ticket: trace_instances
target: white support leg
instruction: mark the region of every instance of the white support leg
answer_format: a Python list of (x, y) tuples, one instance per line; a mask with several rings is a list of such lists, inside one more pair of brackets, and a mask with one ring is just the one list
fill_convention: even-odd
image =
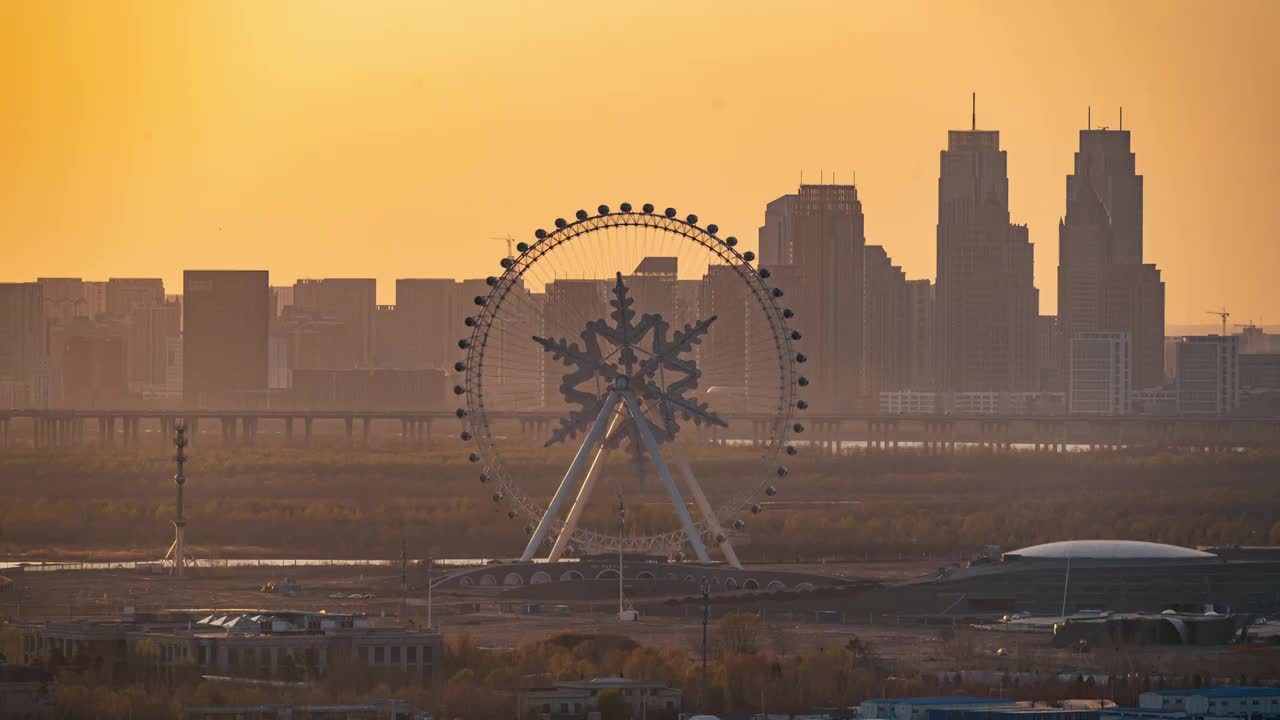
[(725, 532), (721, 528), (714, 510), (693, 473), (681, 445), (673, 441), (670, 445), (672, 449), (673, 459), (685, 482), (693, 499), (701, 514), (706, 521), (713, 538), (724, 537), (723, 541), (719, 542), (719, 546), (726, 561), (731, 567), (738, 569), (743, 568)]
[(601, 441), (607, 419), (614, 415), (619, 396), (618, 391), (610, 391), (591, 429), (588, 433), (533, 534), (520, 560), (531, 561), (541, 545), (559, 513), (560, 508), (567, 496), (592, 449)]
[(684, 530), (699, 562), (710, 565), (711, 560), (690, 516), (683, 500), (644, 415), (640, 410), (634, 393), (628, 389), (624, 389), (620, 394), (633, 418), (635, 423), (672, 500)]
[(561, 559), (584, 511), (597, 479), (603, 467), (607, 449), (605, 444), (613, 433), (622, 417), (622, 409), (619, 405), (615, 411), (578, 494), (569, 510), (564, 526), (555, 541), (547, 560), (553, 563)]

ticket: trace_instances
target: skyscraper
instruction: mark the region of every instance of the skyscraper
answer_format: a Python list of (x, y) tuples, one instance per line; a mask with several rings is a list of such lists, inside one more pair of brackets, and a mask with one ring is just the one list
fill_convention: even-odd
[(1038, 310), (1038, 296), (1032, 277), (1033, 251), (1026, 227), (1009, 223), (1007, 153), (999, 148), (999, 132), (975, 129), (967, 131), (949, 131), (948, 148), (941, 153), (937, 239), (936, 315), (937, 340), (936, 345), (938, 388), (945, 391), (1022, 391), (1036, 388), (1035, 334), (1034, 325)]
[(1143, 178), (1135, 171), (1135, 156), (1130, 150), (1130, 132), (1122, 130), (1080, 130), (1080, 149), (1075, 155), (1074, 174), (1067, 176), (1067, 209), (1059, 228), (1059, 318), (1066, 345), (1079, 332), (1128, 332), (1132, 338), (1135, 388), (1150, 388), (1163, 383), (1164, 286), (1156, 265), (1143, 263)]
[(227, 402), (247, 393), (264, 392), (268, 386), (268, 360), (269, 322), (272, 313), (267, 271), (212, 271), (186, 270), (184, 276), (183, 329), (183, 399), (190, 405), (207, 405)]
[(854, 185), (801, 185), (797, 194), (783, 195), (767, 205), (764, 225), (759, 230), (759, 265), (770, 270), (791, 268), (783, 274), (795, 278), (795, 284), (779, 285), (787, 294), (780, 302), (797, 312), (792, 324), (804, 334), (803, 350), (811, 359), (809, 366), (799, 368), (814, 383), (810, 406), (821, 412), (853, 409), (859, 401), (863, 358), (864, 249), (865, 245), (863, 211)]
[(874, 396), (878, 403), (878, 392), (905, 389), (907, 365), (906, 360), (907, 345), (906, 286), (905, 275), (901, 268), (895, 265), (882, 246), (869, 245), (865, 247), (864, 282), (864, 351), (862, 385), (863, 391)]
[(906, 320), (906, 355), (904, 362), (906, 376), (905, 387), (914, 390), (933, 390), (936, 385), (936, 358), (934, 349), (935, 335), (935, 285), (928, 279), (906, 280), (905, 316)]

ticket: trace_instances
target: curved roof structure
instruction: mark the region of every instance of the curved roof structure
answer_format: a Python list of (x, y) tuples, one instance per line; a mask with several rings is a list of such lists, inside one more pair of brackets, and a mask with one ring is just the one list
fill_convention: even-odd
[(1203, 559), (1217, 557), (1212, 554), (1188, 548), (1151, 542), (1120, 540), (1074, 540), (1037, 545), (1006, 553), (1005, 558), (1065, 559)]

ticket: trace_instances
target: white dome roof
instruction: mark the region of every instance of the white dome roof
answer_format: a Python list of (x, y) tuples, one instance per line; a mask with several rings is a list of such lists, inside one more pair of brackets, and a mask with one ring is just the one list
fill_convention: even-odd
[(1007, 556), (1030, 558), (1057, 559), (1179, 559), (1210, 558), (1217, 557), (1209, 553), (1177, 546), (1140, 541), (1118, 540), (1077, 540), (1041, 544), (1006, 553)]

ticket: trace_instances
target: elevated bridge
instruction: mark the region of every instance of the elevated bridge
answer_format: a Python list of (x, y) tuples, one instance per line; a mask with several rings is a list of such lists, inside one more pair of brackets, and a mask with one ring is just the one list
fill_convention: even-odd
[[(827, 453), (861, 450), (880, 452), (909, 450), (938, 454), (975, 447), (994, 452), (1017, 450), (1064, 452), (1071, 450), (1167, 449), (1222, 450), (1280, 448), (1280, 418), (1220, 416), (1115, 416), (881, 415), (853, 414), (803, 414), (799, 419), (806, 431), (796, 436), (797, 444)], [(112, 448), (169, 447), (176, 423), (184, 422), (192, 445), (249, 446), (262, 443), (308, 446), (320, 434), (353, 445), (390, 439), (406, 446), (425, 446), (457, 437), (463, 427), (453, 410), (147, 409), (0, 409), (0, 449)], [(762, 445), (770, 438), (772, 415), (727, 413), (728, 428), (691, 427), (702, 443), (725, 445)], [(543, 443), (559, 419), (559, 411), (491, 413), (496, 433), (532, 445)]]

